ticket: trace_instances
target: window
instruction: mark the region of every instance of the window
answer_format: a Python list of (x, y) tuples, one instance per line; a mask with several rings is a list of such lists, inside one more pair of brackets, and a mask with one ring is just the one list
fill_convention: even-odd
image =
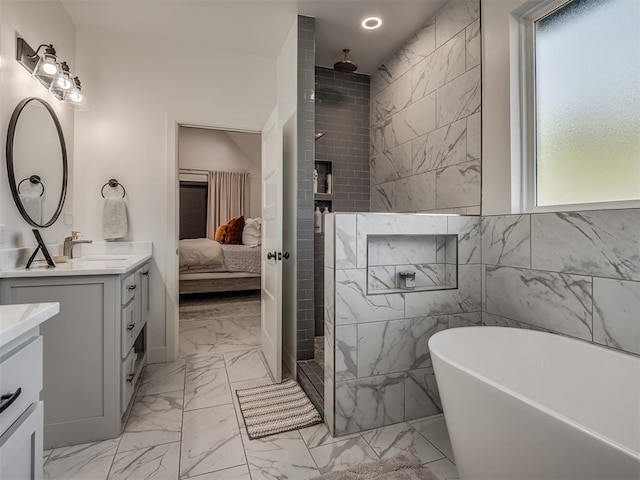
[(528, 177), (529, 205), (535, 207), (571, 206), (607, 202), (624, 202), (640, 200), (640, 0), (573, 0), (568, 2), (547, 3), (546, 10), (528, 17), (529, 24), (527, 38), (530, 67), (523, 65), (528, 77), (528, 107), (525, 112), (524, 122), (527, 127)]

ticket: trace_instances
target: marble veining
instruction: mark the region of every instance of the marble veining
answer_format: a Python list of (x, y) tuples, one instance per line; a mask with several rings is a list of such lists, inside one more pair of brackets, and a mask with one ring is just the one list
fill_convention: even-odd
[(486, 266), (486, 312), (513, 319), (551, 330), (587, 340), (592, 340), (592, 277), (547, 272), (506, 267)]
[(440, 127), (457, 120), (475, 113), (479, 111), (481, 102), (481, 77), (480, 66), (477, 66), (463, 74), (436, 91), (437, 95), (436, 102), (437, 106), (436, 115), (436, 126)]
[(357, 432), (386, 425), (400, 422), (404, 420), (404, 373), (355, 379), (342, 382), (336, 382), (335, 403), (335, 434), (339, 435)]
[(356, 268), (356, 248), (357, 250), (356, 234), (357, 216), (353, 214), (337, 214), (335, 218), (335, 268), (333, 264), (326, 265), (331, 268), (340, 269)]
[(186, 359), (180, 358), (174, 362), (149, 365), (145, 368), (139, 388), (138, 395), (145, 395), (178, 391), (184, 389), (185, 375), (185, 369)]
[(407, 142), (403, 144), (384, 151), (373, 157), (371, 161), (370, 168), (371, 184), (376, 185), (386, 182), (399, 179), (410, 175), (413, 173), (411, 161), (412, 149), (412, 142)]
[(178, 476), (180, 449), (180, 442), (175, 442), (126, 452), (118, 453), (115, 458), (109, 474), (108, 480), (133, 480), (138, 479), (161, 480), (176, 480)]
[(482, 259), (484, 264), (527, 268), (531, 268), (531, 249), (530, 215), (507, 215), (505, 216), (488, 216), (482, 218)]
[(435, 416), (410, 422), (413, 427), (424, 436), (452, 461), (454, 458), (453, 451), (451, 445), (446, 423), (444, 415), (440, 416)]
[(435, 332), (448, 328), (448, 317), (433, 317), (404, 319), (391, 321), (366, 323), (358, 325), (357, 352), (357, 365), (358, 377), (366, 377), (388, 373), (401, 372), (414, 369), (431, 366), (428, 344), (429, 339)]
[(459, 1), (447, 3), (436, 15), (436, 47), (439, 47), (454, 35), (461, 31), (468, 25), (478, 19), (480, 15), (480, 2), (477, 0), (457, 0)]
[(371, 117), (370, 121), (372, 125), (378, 123), (391, 116), (397, 113), (409, 105), (411, 101), (411, 74), (404, 74), (396, 80), (396, 81), (373, 98), (371, 102)]
[(259, 349), (234, 352), (224, 353), (224, 360), (226, 365), (228, 377), (230, 382), (237, 382), (261, 378), (268, 374), (267, 370), (262, 360), (262, 355)]
[(436, 204), (438, 208), (442, 208), (453, 207), (463, 205), (475, 205), (480, 203), (481, 187), (481, 165), (480, 161), (471, 161), (437, 170), (436, 177)]
[(367, 266), (389, 265), (422, 263), (436, 263), (436, 237), (432, 235), (368, 235), (368, 253)]
[(622, 279), (640, 281), (640, 209), (577, 212), (566, 212), (547, 214), (531, 214), (531, 245), (532, 267), (538, 269)]
[(640, 355), (640, 282), (625, 281), (599, 278), (593, 278), (593, 285), (594, 302), (593, 309), (593, 338), (594, 342)]
[(67, 479), (80, 480), (89, 478), (97, 480), (106, 480), (118, 446), (119, 439), (113, 439), (100, 442), (84, 444), (53, 449), (44, 467), (44, 477), (51, 479)]
[[(457, 250), (455, 248), (455, 244), (451, 245), (447, 244), (447, 263), (457, 263), (464, 265), (481, 263), (482, 259), (481, 244), (481, 217), (459, 216), (461, 217), (448, 217), (448, 234), (454, 234), (458, 236), (457, 241)], [(450, 251), (457, 251), (457, 262), (455, 258)]]
[(466, 69), (468, 70), (480, 64), (481, 62), (481, 46), (480, 23), (479, 19), (469, 25), (465, 30), (466, 44)]
[(309, 449), (321, 473), (326, 473), (330, 471), (339, 471), (358, 464), (378, 460), (378, 457), (365, 440), (358, 436), (358, 437), (340, 441)]
[(231, 403), (232, 401), (228, 378), (223, 358), (220, 356), (212, 357), (193, 357), (189, 359), (185, 385), (184, 408), (185, 411)]
[(410, 420), (441, 413), (442, 408), (434, 371), (432, 367), (425, 368), (407, 371), (405, 381), (405, 420)]
[[(481, 159), (481, 113), (479, 112), (466, 117), (467, 127), (467, 159), (468, 161)], [(481, 214), (478, 210), (477, 215)]]
[(420, 433), (407, 423), (400, 423), (398, 424), (384, 427), (362, 433), (362, 437), (367, 441), (377, 455), (381, 458), (390, 458), (401, 453), (405, 454), (409, 453), (417, 458), (423, 463), (431, 462), (445, 457), (444, 455), (423, 437)]
[(335, 354), (335, 378), (339, 381), (357, 378), (357, 330), (355, 325), (342, 325), (336, 327)]
[(411, 167), (414, 173), (419, 173), (434, 170), (462, 163), (467, 161), (467, 125), (466, 118), (445, 126), (416, 139), (411, 142), (412, 152), (412, 163)]

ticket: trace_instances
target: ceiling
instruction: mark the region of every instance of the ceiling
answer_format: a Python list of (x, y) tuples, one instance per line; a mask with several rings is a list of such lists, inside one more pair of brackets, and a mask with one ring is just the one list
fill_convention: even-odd
[[(297, 14), (316, 17), (316, 64), (329, 67), (342, 58), (342, 48), (351, 48), (351, 59), (359, 65), (358, 73), (371, 73), (393, 53), (407, 38), (448, 1), (446, 0), (175, 0), (62, 0), (78, 31), (89, 31), (126, 37), (151, 39), (160, 43), (174, 43), (260, 56), (276, 57)], [(367, 31), (360, 27), (361, 18), (375, 14), (383, 18), (383, 26), (377, 30)]]

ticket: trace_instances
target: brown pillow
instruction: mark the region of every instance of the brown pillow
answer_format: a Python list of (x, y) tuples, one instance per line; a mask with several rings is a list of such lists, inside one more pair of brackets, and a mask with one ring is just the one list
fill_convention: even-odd
[(218, 227), (215, 232), (214, 239), (216, 242), (220, 243), (224, 243), (226, 233), (227, 229), (227, 224), (223, 224)]
[(229, 244), (242, 244), (242, 235), (244, 227), (245, 221), (243, 216), (235, 217), (236, 218), (231, 219), (227, 225), (225, 236), (224, 243)]

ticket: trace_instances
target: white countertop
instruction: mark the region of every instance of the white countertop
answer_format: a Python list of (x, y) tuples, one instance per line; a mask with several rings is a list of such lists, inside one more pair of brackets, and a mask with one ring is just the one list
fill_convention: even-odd
[(45, 321), (59, 313), (60, 307), (59, 303), (41, 303), (35, 304), (0, 305), (0, 348), (19, 337), (30, 330), (38, 326)]
[(74, 259), (70, 259), (65, 263), (57, 263), (55, 268), (48, 267), (44, 261), (40, 262), (35, 262), (28, 270), (23, 267), (8, 270), (0, 271), (0, 278), (30, 278), (43, 277), (99, 275), (119, 275), (127, 273), (135, 269), (152, 258), (150, 253), (120, 254), (115, 254), (95, 255), (89, 255)]

